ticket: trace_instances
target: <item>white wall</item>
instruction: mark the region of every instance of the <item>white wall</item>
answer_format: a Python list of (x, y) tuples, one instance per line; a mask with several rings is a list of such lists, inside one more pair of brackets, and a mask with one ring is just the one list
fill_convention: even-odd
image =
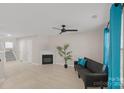
[[(92, 31), (88, 31), (76, 33), (64, 33), (63, 35), (51, 36), (47, 37), (39, 36), (34, 36), (30, 37), (20, 38), (17, 39), (18, 45), (23, 41), (24, 42), (26, 42), (27, 39), (30, 40), (28, 39), (32, 40), (32, 61), (33, 63), (37, 63), (42, 62), (42, 51), (45, 50), (49, 50), (53, 52), (54, 54), (54, 63), (59, 64), (64, 64), (64, 62), (63, 58), (61, 58), (58, 54), (57, 49), (56, 51), (56, 47), (60, 45), (60, 46), (66, 44), (67, 42), (70, 46), (71, 51), (72, 49), (73, 60), (75, 60), (78, 58), (76, 57), (83, 56), (81, 57), (85, 56), (95, 60), (102, 63), (103, 61), (102, 62), (103, 56), (103, 30), (100, 30), (104, 28), (97, 28)], [(24, 48), (23, 52), (26, 56), (27, 54), (25, 53), (27, 48), (23, 46)], [(68, 63), (71, 65), (73, 65), (73, 62)], [(20, 54), (18, 50), (19, 55), (17, 56), (20, 57)], [(26, 57), (25, 55), (24, 57)]]
[(3, 42), (4, 41), (0, 40), (0, 61), (1, 59), (0, 64), (0, 84), (1, 82), (1, 81), (4, 77), (4, 59), (5, 61), (4, 57), (5, 59), (4, 54), (4, 49)]
[[(0, 84), (2, 79), (3, 80), (5, 78), (4, 75), (5, 74), (4, 71), (4, 63), (2, 62), (0, 62)], [(1, 53), (0, 55), (1, 57)]]
[(4, 51), (4, 44), (3, 40), (0, 40), (0, 51)]
[[(17, 39), (19, 46), (20, 41), (26, 42), (27, 39), (30, 40), (28, 39), (32, 40), (32, 62), (34, 63), (38, 63), (42, 62), (42, 51), (45, 50), (49, 50), (54, 53), (54, 57), (53, 62), (57, 64), (64, 64), (64, 59), (59, 56), (57, 51), (56, 48), (57, 46), (61, 46), (67, 43), (68, 44), (70, 45), (70, 50), (72, 50), (73, 61), (77, 59), (80, 56), (85, 56), (90, 58), (94, 60), (102, 63), (103, 61), (103, 32), (104, 26), (102, 26), (98, 28), (91, 29), (91, 31), (77, 32), (73, 33), (63, 33), (62, 35), (50, 36), (35, 36), (20, 38)], [(68, 63), (71, 65), (73, 65), (73, 62)], [(20, 57), (20, 54), (18, 50), (19, 55), (17, 56)], [(26, 50), (26, 47), (24, 47), (25, 49), (23, 50)], [(23, 53), (25, 54), (24, 51)]]
[[(64, 62), (63, 58), (61, 58), (58, 54), (57, 50), (56, 49), (57, 46), (63, 46), (65, 44), (69, 44), (70, 46), (70, 50), (72, 50), (73, 61), (77, 59), (77, 58), (81, 56), (83, 57), (85, 57), (83, 56), (88, 57), (101, 63), (103, 62), (103, 28), (101, 27), (102, 28), (93, 29), (93, 31), (87, 31), (83, 32), (68, 34), (70, 33), (63, 33), (63, 35), (59, 35), (51, 37), (49, 37), (49, 45), (51, 49), (54, 53), (54, 62), (58, 64), (64, 64)], [(71, 65), (73, 65), (73, 62), (68, 63)]]
[[(49, 49), (47, 43), (48, 45), (48, 38), (43, 36), (28, 36), (30, 37), (17, 38), (17, 40), (18, 44), (17, 42), (18, 48), (18, 59), (24, 62), (30, 62), (29, 60), (33, 60), (31, 62), (34, 63), (41, 63), (42, 61), (42, 53), (41, 55), (42, 51), (42, 50), (47, 49)], [(29, 42), (29, 41), (33, 43), (29, 45), (27, 42)]]

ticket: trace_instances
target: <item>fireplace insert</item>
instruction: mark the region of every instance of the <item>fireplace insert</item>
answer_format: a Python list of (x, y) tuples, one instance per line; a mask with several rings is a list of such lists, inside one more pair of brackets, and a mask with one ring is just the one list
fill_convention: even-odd
[(49, 54), (46, 55), (42, 55), (42, 64), (53, 64), (53, 55), (47, 55)]

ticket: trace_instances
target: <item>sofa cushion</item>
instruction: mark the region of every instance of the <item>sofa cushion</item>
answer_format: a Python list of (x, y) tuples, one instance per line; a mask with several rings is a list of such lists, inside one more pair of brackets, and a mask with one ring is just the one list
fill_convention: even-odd
[(85, 67), (79, 64), (78, 63), (76, 67), (78, 72), (80, 70), (82, 69), (85, 69)]
[(84, 68), (85, 69), (80, 69), (79, 72), (78, 72), (81, 78), (84, 79), (86, 74), (89, 73), (91, 73), (88, 69)]
[(103, 64), (97, 62), (88, 58), (86, 58), (87, 62), (86, 65), (87, 69), (94, 73), (98, 73), (103, 72), (102, 69), (103, 68)]

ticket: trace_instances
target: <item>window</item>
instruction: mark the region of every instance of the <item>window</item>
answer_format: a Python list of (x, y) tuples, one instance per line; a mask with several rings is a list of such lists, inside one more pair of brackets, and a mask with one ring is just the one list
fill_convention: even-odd
[(5, 42), (5, 48), (7, 48), (12, 49), (13, 47), (13, 42)]

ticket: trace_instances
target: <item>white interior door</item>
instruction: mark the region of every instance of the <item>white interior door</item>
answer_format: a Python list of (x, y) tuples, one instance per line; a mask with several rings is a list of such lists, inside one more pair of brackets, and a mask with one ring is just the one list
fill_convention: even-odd
[(32, 40), (27, 40), (27, 58), (28, 62), (32, 62)]
[(20, 60), (23, 62), (29, 62), (27, 63), (32, 62), (32, 40), (28, 39), (24, 40), (21, 40), (19, 45), (20, 53)]

